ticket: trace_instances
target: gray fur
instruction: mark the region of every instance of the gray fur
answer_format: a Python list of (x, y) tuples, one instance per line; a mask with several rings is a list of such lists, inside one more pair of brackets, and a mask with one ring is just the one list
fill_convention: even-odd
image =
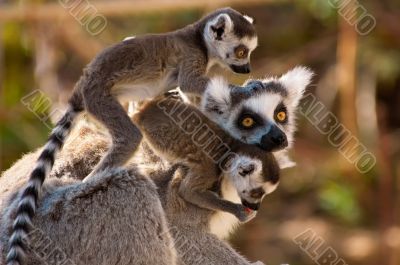
[[(56, 162), (55, 170), (52, 175), (61, 177), (60, 181), (60, 186), (64, 186), (72, 184), (76, 184), (77, 179), (82, 179), (90, 172), (108, 146), (107, 137), (99, 134), (89, 136), (89, 141), (80, 140), (67, 145)], [(18, 201), (18, 194), (16, 191), (25, 183), (27, 174), (31, 171), (34, 166), (34, 160), (39, 154), (27, 156), (19, 161), (0, 178), (0, 202), (3, 214), (6, 208)], [(280, 80), (288, 90), (289, 96), (287, 100), (288, 104), (293, 107), (289, 111), (294, 111), (311, 75), (309, 71), (300, 70), (292, 71), (280, 78)], [(10, 220), (8, 215), (2, 214), (1, 229), (2, 243), (0, 245), (4, 260), (6, 254), (7, 242), (10, 236)], [(141, 159), (150, 158), (152, 163), (156, 162), (160, 169), (168, 169), (166, 175), (160, 171), (161, 176), (171, 176), (175, 167), (170, 168), (168, 163), (159, 162), (155, 156), (151, 154), (149, 155), (143, 155)], [(230, 106), (229, 97), (223, 94), (225, 89), (215, 91), (218, 93), (212, 98), (215, 102), (226, 99), (225, 105)], [(212, 243), (221, 244), (213, 241), (215, 237), (206, 233), (204, 236), (199, 235), (193, 230), (193, 236), (198, 236), (195, 238), (202, 238), (207, 237), (210, 241), (201, 241), (207, 246), (212, 246)], [(225, 110), (213, 116), (215, 122), (222, 121), (220, 125), (224, 124), (226, 110)], [(225, 254), (228, 259), (237, 259), (237, 254), (232, 252), (228, 248), (220, 253), (231, 253), (232, 255)], [(45, 185), (49, 190), (50, 194), (57, 190), (57, 185), (52, 185), (53, 181)], [(90, 129), (77, 130), (79, 135), (84, 138), (85, 133), (90, 135)], [(66, 245), (74, 245), (64, 234), (62, 239)], [(73, 205), (70, 209), (72, 212), (71, 216), (75, 216), (72, 211), (83, 207), (78, 205)], [(164, 187), (168, 186), (168, 177), (161, 181)], [(109, 222), (107, 219), (96, 219), (96, 223)], [(109, 242), (103, 246), (104, 254), (108, 251)], [(166, 199), (166, 193), (160, 193), (160, 197), (164, 202)], [(96, 241), (97, 237), (91, 237), (88, 235), (87, 241)], [(59, 233), (50, 229), (48, 233), (50, 235)], [(294, 130), (288, 130), (288, 136), (291, 137)], [(93, 225), (90, 221), (82, 224), (88, 226)], [(67, 225), (68, 231), (72, 230), (75, 228)], [(280, 160), (279, 151), (274, 155)], [(152, 174), (152, 168), (147, 168), (148, 173)], [(243, 259), (239, 259), (238, 264), (242, 264)], [(99, 213), (95, 213), (96, 216), (102, 212), (99, 206)], [(71, 214), (67, 211), (64, 215), (68, 216)], [(206, 231), (213, 230), (209, 226)], [(222, 103), (217, 106), (224, 108)], [(88, 206), (95, 202), (89, 201)], [(51, 229), (51, 222), (43, 225), (50, 225)], [(46, 198), (48, 193), (44, 192)], [(190, 234), (191, 229), (186, 233)], [(117, 196), (116, 200), (121, 199)], [(181, 221), (186, 220), (182, 217)], [(79, 240), (85, 240), (80, 237)]]
[[(155, 186), (150, 180), (139, 173), (133, 168), (127, 170), (117, 169), (95, 176), (84, 183), (80, 181), (95, 165), (100, 156), (104, 154), (108, 143), (106, 136), (91, 137), (87, 128), (83, 128), (85, 132), (83, 138), (77, 139), (61, 152), (59, 159), (55, 166), (55, 171), (46, 183), (36, 216), (33, 220), (34, 227), (29, 235), (32, 240), (29, 245), (30, 249), (27, 253), (27, 264), (37, 265), (42, 264), (82, 264), (134, 264), (175, 265), (176, 254), (168, 229), (164, 213)], [(27, 173), (31, 170), (39, 153), (39, 151), (27, 155), (19, 161), (0, 178), (0, 202), (1, 208), (0, 237), (0, 264), (5, 264), (5, 259), (12, 220), (15, 213), (15, 205), (18, 201), (17, 192), (26, 180)], [(43, 242), (50, 245), (46, 248)], [(85, 158), (92, 156), (89, 161)]]
[[(66, 256), (60, 256), (65, 259), (70, 259), (76, 264), (141, 264), (145, 265), (160, 264), (174, 264), (174, 254), (176, 248), (179, 265), (192, 265), (196, 264), (213, 265), (235, 264), (246, 265), (251, 264), (227, 244), (211, 233), (207, 223), (208, 218), (213, 215), (212, 211), (200, 208), (184, 201), (176, 192), (177, 185), (185, 171), (181, 170), (176, 171), (177, 167), (166, 166), (160, 159), (156, 159), (146, 146), (142, 144), (135, 163), (139, 163), (139, 169), (149, 174), (158, 188), (156, 192), (153, 184), (134, 169), (125, 170), (114, 170), (83, 183), (80, 180), (95, 166), (97, 161), (105, 152), (109, 144), (108, 137), (83, 126), (76, 128), (75, 134), (80, 136), (71, 142), (67, 142), (54, 167), (54, 171), (44, 186), (44, 191), (36, 216), (33, 220), (34, 225), (42, 230), (44, 236), (49, 238)], [(11, 213), (17, 200), (16, 194), (26, 180), (26, 174), (33, 168), (38, 151), (25, 156), (3, 174), (0, 180), (0, 210), (2, 218), (0, 222), (0, 264), (4, 264), (10, 232)], [(29, 265), (44, 264), (32, 252), (28, 252)], [(158, 197), (160, 198), (168, 219), (169, 229), (165, 227), (163, 212)], [(169, 233), (175, 238), (174, 243), (169, 244)], [(153, 167), (141, 167), (149, 163), (148, 159), (153, 163)], [(118, 174), (126, 171), (128, 175)]]
[(52, 132), (47, 146), (39, 157), (38, 162), (32, 173), (27, 185), (22, 191), (13, 228), (15, 235), (11, 237), (8, 261), (9, 265), (23, 264), (23, 251), (25, 247), (21, 235), (27, 234), (31, 228), (30, 223), (36, 211), (36, 204), (39, 198), (44, 179), (48, 176), (53, 164), (57, 153), (61, 148), (76, 115), (84, 110), (105, 126), (112, 138), (112, 144), (108, 152), (94, 169), (89, 177), (108, 169), (124, 165), (138, 146), (142, 138), (140, 132), (130, 120), (120, 102), (128, 100), (139, 100), (157, 95), (178, 85), (186, 93), (202, 94), (208, 82), (206, 75), (207, 70), (211, 64), (217, 62), (224, 65), (229, 65), (234, 71), (241, 72), (249, 70), (249, 57), (234, 60), (224, 56), (239, 45), (252, 44), (251, 50), (255, 48), (256, 39), (253, 25), (238, 12), (230, 8), (226, 8), (215, 11), (199, 21), (180, 30), (164, 34), (155, 34), (140, 36), (118, 43), (104, 50), (94, 58), (84, 71), (76, 85), (69, 101), (69, 109)]

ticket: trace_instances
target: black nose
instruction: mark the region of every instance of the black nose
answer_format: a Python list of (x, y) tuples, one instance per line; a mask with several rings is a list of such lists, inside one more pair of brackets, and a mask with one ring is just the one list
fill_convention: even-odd
[(272, 126), (270, 131), (262, 137), (260, 145), (261, 148), (269, 152), (277, 151), (282, 149), (288, 146), (288, 142), (285, 133), (276, 126)]
[(236, 73), (247, 74), (251, 72), (251, 69), (250, 64), (246, 64), (242, 65), (230, 65), (230, 68)]

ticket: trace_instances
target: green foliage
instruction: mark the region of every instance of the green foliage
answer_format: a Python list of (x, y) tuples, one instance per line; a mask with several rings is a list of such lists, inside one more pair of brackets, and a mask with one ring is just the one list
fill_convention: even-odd
[(320, 206), (331, 215), (337, 217), (341, 220), (349, 223), (354, 224), (360, 221), (361, 216), (361, 212), (360, 207), (357, 201), (356, 194), (353, 187), (340, 182), (336, 180), (337, 181), (328, 181), (320, 188), (319, 194)]

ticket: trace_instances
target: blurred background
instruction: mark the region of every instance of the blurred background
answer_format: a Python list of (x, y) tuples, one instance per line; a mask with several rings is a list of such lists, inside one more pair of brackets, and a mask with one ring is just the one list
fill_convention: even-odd
[[(24, 153), (30, 152), (44, 143), (51, 127), (50, 118), (54, 118), (67, 99), (84, 66), (103, 48), (128, 36), (175, 30), (195, 21), (208, 12), (218, 7), (229, 6), (255, 18), (259, 39), (259, 46), (252, 55), (253, 73), (244, 77), (222, 72), (233, 83), (240, 84), (249, 77), (259, 78), (268, 75), (279, 75), (299, 64), (307, 66), (317, 73), (307, 93), (314, 96), (313, 105), (322, 111), (311, 111), (309, 99), (301, 107), (295, 146), (291, 153), (298, 166), (284, 171), (279, 189), (266, 198), (256, 219), (240, 228), (231, 241), (238, 250), (253, 261), (260, 260), (268, 264), (304, 265), (309, 264), (400, 265), (400, 259), (400, 103), (400, 2), (395, 0), (372, 1), (336, 0), (300, 0), (296, 1), (260, 0), (233, 1), (225, 0), (175, 0), (102, 1), (88, 0), (30, 1), (0, 1), (0, 171), (6, 170)], [(323, 123), (325, 115), (333, 115), (353, 139), (353, 146), (335, 145)], [(370, 151), (367, 170), (360, 170), (360, 157)]]

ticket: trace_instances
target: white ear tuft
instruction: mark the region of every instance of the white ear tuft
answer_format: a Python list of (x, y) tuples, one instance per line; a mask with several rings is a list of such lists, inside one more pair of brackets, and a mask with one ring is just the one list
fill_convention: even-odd
[(314, 74), (310, 69), (302, 66), (298, 66), (293, 69), (289, 71), (278, 79), (281, 84), (288, 90), (289, 100), (292, 106), (297, 106), (307, 86), (311, 81)]
[(295, 166), (297, 164), (291, 160), (288, 155), (286, 150), (281, 150), (283, 151), (274, 152), (272, 153), (274, 156), (280, 168), (281, 169), (290, 168)]
[(211, 113), (220, 115), (226, 112), (230, 105), (230, 90), (228, 82), (224, 78), (220, 77), (214, 77), (210, 79), (210, 80), (203, 94), (201, 102), (201, 110), (205, 113), (211, 114)]
[(218, 16), (216, 21), (218, 22), (216, 23), (222, 23), (226, 32), (230, 32), (233, 28), (233, 22), (228, 14), (223, 13)]
[(233, 28), (233, 23), (229, 15), (225, 13), (221, 13), (223, 14), (220, 14), (208, 23), (207, 26), (208, 35), (213, 38), (219, 40), (227, 33), (231, 31)]
[(244, 18), (252, 24), (253, 24), (254, 20), (255, 19), (251, 17), (246, 15), (243, 15)]

